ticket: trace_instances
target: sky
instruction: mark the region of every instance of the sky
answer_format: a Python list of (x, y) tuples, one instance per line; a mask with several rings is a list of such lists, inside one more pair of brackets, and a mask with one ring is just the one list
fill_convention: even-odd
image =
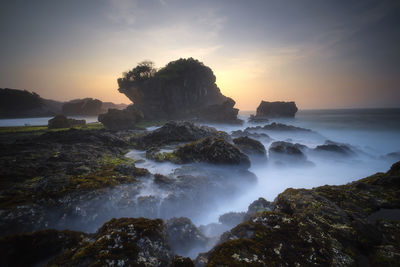
[(16, 88), (36, 92), (45, 98), (65, 101), (78, 98), (91, 97), (118, 103), (131, 103), (124, 95), (118, 92), (117, 78), (144, 60), (152, 60), (157, 67), (164, 67), (168, 62), (181, 58), (194, 57), (213, 69), (217, 83), (223, 94), (234, 99), (241, 110), (255, 110), (261, 100), (270, 101), (295, 101), (299, 109), (400, 107), (400, 1), (304, 0), (293, 1), (289, 0), (130, 0), (0, 0), (0, 88)]

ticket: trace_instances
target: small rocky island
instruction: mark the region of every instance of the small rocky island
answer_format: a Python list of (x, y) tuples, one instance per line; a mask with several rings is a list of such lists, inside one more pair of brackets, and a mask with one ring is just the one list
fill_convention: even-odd
[(153, 63), (148, 61), (140, 63), (130, 71), (124, 73), (123, 77), (118, 79), (119, 91), (127, 96), (133, 103), (134, 107), (143, 113), (145, 119), (149, 120), (172, 119), (196, 119), (202, 121), (209, 121), (229, 123), (240, 123), (237, 116), (239, 110), (234, 107), (236, 101), (223, 95), (216, 84), (216, 78), (212, 70), (196, 59), (191, 58), (181, 59), (170, 62), (163, 68), (156, 70)]
[(260, 105), (257, 107), (255, 115), (251, 115), (250, 120), (250, 121), (255, 122), (266, 122), (271, 118), (284, 117), (282, 118), (289, 117), (294, 117), (298, 109), (295, 103), (296, 102), (280, 102), (282, 101), (273, 102), (261, 101)]

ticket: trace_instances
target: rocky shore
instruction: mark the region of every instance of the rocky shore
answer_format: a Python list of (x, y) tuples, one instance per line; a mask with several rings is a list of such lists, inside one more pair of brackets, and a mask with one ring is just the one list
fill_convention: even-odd
[[(196, 227), (191, 220), (205, 216), (200, 210), (213, 210), (224, 201), (239, 197), (242, 192), (257, 185), (257, 177), (248, 169), (256, 158), (263, 164), (308, 162), (307, 155), (326, 153), (351, 156), (358, 152), (350, 146), (330, 141), (312, 149), (300, 144), (271, 140), (265, 131), (292, 131), (310, 134), (310, 130), (276, 124), (229, 133), (187, 122), (169, 122), (155, 130), (132, 130), (112, 131), (103, 129), (91, 130), (78, 129), (38, 132), (11, 133), (1, 132), (0, 155), (1, 170), (0, 207), (0, 266), (27, 266), (34, 265), (57, 266), (290, 266), (317, 265), (344, 266), (395, 266), (400, 261), (400, 222), (400, 162), (396, 163), (385, 173), (381, 173), (341, 186), (323, 186), (310, 189), (287, 189), (271, 202), (261, 198), (253, 202), (246, 212), (230, 212), (220, 216), (219, 223)], [(147, 159), (164, 164), (177, 164), (173, 172), (167, 175), (139, 168), (142, 159), (126, 156), (133, 149), (145, 153)], [(259, 140), (267, 140), (272, 143), (267, 150)]]

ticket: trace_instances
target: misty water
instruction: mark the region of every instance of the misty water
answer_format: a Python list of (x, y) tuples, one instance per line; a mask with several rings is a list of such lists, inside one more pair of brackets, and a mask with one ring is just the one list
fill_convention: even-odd
[[(191, 209), (197, 209), (197, 213), (186, 213), (177, 208), (169, 213), (166, 217), (171, 217), (184, 215), (190, 218), (197, 226), (218, 223), (219, 215), (232, 211), (237, 212), (246, 211), (250, 203), (261, 197), (271, 201), (280, 193), (289, 188), (311, 188), (324, 185), (341, 185), (373, 174), (377, 172), (385, 172), (399, 158), (399, 154), (387, 156), (388, 153), (400, 151), (400, 109), (377, 109), (373, 110), (309, 110), (299, 111), (293, 119), (273, 119), (267, 123), (278, 122), (313, 130), (310, 132), (294, 132), (260, 131), (268, 134), (273, 140), (269, 141), (259, 139), (267, 150), (273, 141), (286, 141), (306, 145), (310, 151), (318, 145), (322, 145), (327, 140), (346, 144), (355, 151), (356, 155), (348, 157), (326, 154), (306, 153), (308, 159), (313, 165), (303, 165), (279, 164), (269, 161), (252, 161), (252, 165), (249, 170), (257, 176), (257, 183), (252, 186), (243, 186), (242, 190), (231, 195), (220, 193), (224, 196), (211, 200), (212, 205), (196, 206)], [(170, 163), (159, 163), (145, 158), (145, 151), (132, 150), (127, 156), (140, 161), (135, 165), (148, 169), (151, 173), (170, 174), (182, 166)], [(242, 125), (229, 125), (209, 124), (207, 125), (229, 133), (233, 131), (266, 124), (262, 123), (256, 124), (247, 122), (249, 115), (255, 112), (242, 112), (239, 117), (246, 122)], [(141, 193), (142, 196), (156, 195), (161, 198), (166, 197), (168, 192), (161, 190), (154, 184), (148, 183)], [(226, 173), (230, 173), (230, 168), (225, 168)], [(241, 187), (240, 181), (236, 186)]]

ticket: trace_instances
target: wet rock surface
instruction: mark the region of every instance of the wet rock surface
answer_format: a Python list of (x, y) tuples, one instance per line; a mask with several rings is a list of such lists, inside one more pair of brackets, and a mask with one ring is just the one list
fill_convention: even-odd
[(387, 173), (380, 173), (343, 186), (322, 186), (310, 190), (302, 189), (288, 189), (281, 193), (273, 203), (274, 207), (272, 211), (260, 211), (222, 236), (219, 244), (208, 253), (199, 255), (196, 261), (199, 266), (222, 266), (239, 266), (248, 265), (255, 266), (276, 265), (280, 266), (291, 265), (319, 265), (340, 266), (363, 265), (368, 264), (373, 266), (396, 265), (400, 248), (398, 243), (392, 243), (398, 241), (399, 223), (383, 219), (371, 222), (367, 218), (373, 212), (383, 208), (396, 209), (400, 207), (399, 191), (400, 187), (400, 162), (393, 165)]
[(233, 142), (241, 151), (250, 156), (253, 156), (266, 157), (266, 151), (264, 145), (260, 142), (256, 140), (252, 139), (248, 137), (239, 137), (234, 139), (233, 138)]
[[(97, 215), (103, 213), (113, 215), (112, 209), (105, 204), (113, 194), (124, 192), (131, 195), (137, 194), (134, 188), (124, 188), (124, 185), (137, 183), (137, 178), (148, 175), (147, 171), (136, 167), (131, 159), (123, 157), (130, 146), (123, 137), (124, 134), (117, 135), (103, 130), (72, 130), (51, 132), (25, 139), (20, 139), (12, 143), (1, 144), (0, 163), (2, 167), (0, 172), (1, 184), (0, 198), (2, 215), (0, 219), (1, 234), (18, 233), (51, 227), (62, 228), (67, 225), (79, 226), (91, 223), (95, 226), (103, 223), (105, 218)], [(131, 133), (125, 133), (128, 137)]]
[(113, 219), (106, 223), (93, 235), (91, 239), (70, 249), (49, 262), (48, 266), (131, 266), (168, 266), (172, 260), (173, 254), (168, 244), (166, 236), (166, 229), (162, 220), (153, 220), (142, 218), (123, 218), (119, 219)]
[(137, 148), (142, 149), (148, 149), (161, 146), (170, 144), (186, 142), (195, 141), (205, 137), (212, 136), (223, 136), (223, 133), (218, 131), (214, 128), (206, 126), (199, 126), (191, 122), (184, 122), (170, 121), (165, 124), (161, 127), (143, 136), (137, 137), (132, 139), (131, 141)]
[(247, 155), (241, 152), (238, 148), (222, 139), (217, 138), (213, 138), (207, 137), (180, 147), (179, 147), (173, 152), (175, 156), (179, 158), (180, 161), (184, 163), (193, 162), (202, 162), (214, 164), (240, 166), (238, 167), (249, 168), (250, 166), (250, 161)]

